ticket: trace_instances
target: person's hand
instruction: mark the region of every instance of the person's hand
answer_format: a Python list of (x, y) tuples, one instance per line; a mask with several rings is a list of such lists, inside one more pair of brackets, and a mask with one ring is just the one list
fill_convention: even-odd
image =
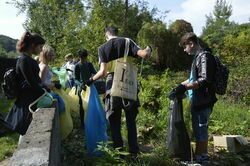
[(88, 80), (85, 82), (87, 86), (89, 86), (94, 82), (93, 77), (90, 77), (89, 80)]
[(147, 45), (145, 49), (147, 53), (146, 58), (150, 58), (152, 55), (152, 47), (148, 45), (148, 47)]
[(81, 86), (81, 90), (82, 90), (86, 91), (86, 87), (87, 88), (85, 84), (82, 84)]
[(60, 83), (54, 83), (55, 88), (60, 89), (62, 88), (60, 87), (62, 87)]
[(168, 96), (170, 99), (174, 99), (175, 97), (179, 97), (183, 95), (187, 89), (186, 89), (185, 85), (181, 84), (180, 84), (172, 90)]

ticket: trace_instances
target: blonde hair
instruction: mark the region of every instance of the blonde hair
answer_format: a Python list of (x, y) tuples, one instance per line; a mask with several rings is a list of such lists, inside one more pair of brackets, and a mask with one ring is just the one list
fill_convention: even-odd
[(40, 54), (40, 62), (44, 63), (46, 64), (52, 60), (52, 57), (55, 53), (54, 49), (50, 46), (48, 45), (44, 45)]

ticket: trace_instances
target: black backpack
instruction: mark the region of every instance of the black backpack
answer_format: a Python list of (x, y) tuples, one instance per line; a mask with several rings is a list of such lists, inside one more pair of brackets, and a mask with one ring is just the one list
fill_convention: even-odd
[(2, 87), (4, 94), (9, 100), (14, 99), (17, 97), (19, 89), (18, 82), (17, 74), (14, 68), (11, 68), (5, 72), (3, 80)]
[(229, 74), (229, 70), (225, 65), (221, 63), (220, 58), (219, 56), (214, 56), (216, 64), (215, 81), (215, 92), (220, 95), (224, 95), (226, 93), (227, 85)]

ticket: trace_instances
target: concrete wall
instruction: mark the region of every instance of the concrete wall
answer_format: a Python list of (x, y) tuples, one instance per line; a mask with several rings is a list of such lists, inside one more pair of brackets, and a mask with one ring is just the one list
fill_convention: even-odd
[(55, 106), (54, 108), (42, 108), (37, 112), (33, 114), (33, 119), (25, 136), (23, 136), (17, 149), (10, 161), (9, 166), (60, 166), (60, 149), (61, 145), (60, 136), (59, 119), (58, 110)]

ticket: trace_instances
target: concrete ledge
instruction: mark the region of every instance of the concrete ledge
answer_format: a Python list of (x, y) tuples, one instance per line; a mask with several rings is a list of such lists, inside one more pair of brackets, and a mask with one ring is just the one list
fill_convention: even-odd
[(42, 108), (37, 112), (33, 114), (33, 119), (26, 134), (22, 137), (17, 149), (10, 161), (9, 166), (60, 166), (60, 149), (61, 145), (60, 136), (59, 120), (58, 109), (54, 108)]

